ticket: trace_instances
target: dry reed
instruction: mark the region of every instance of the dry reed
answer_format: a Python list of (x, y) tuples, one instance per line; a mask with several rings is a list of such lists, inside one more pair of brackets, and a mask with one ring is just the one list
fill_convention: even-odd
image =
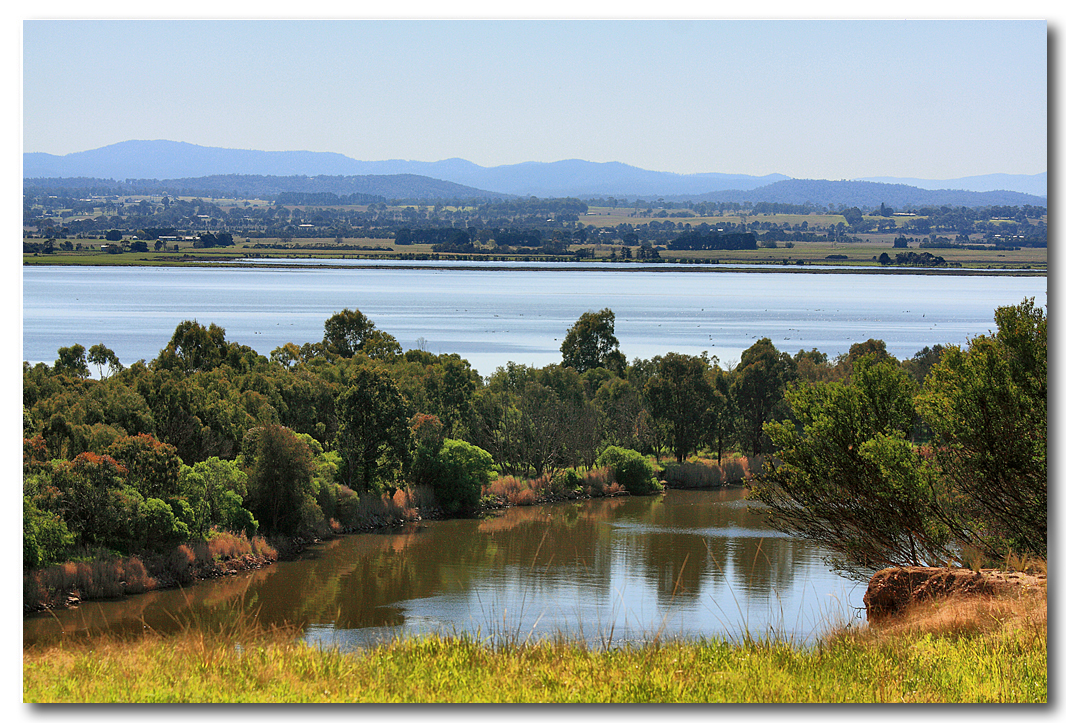
[(678, 464), (670, 464), (663, 470), (663, 477), (672, 486), (682, 488), (710, 488), (740, 484), (761, 470), (762, 462), (761, 457), (731, 457), (718, 462), (698, 459)]
[(158, 589), (162, 577), (185, 585), (211, 569), (220, 561), (250, 557), (266, 562), (274, 562), (279, 558), (276, 549), (263, 537), (248, 538), (228, 532), (217, 532), (209, 539), (181, 545), (165, 556), (149, 559), (148, 564), (139, 556), (123, 557), (105, 554), (90, 561), (74, 561), (57, 564), (39, 570), (25, 571), (23, 578), (24, 610), (34, 610), (62, 605), (70, 598), (83, 600), (115, 598)]

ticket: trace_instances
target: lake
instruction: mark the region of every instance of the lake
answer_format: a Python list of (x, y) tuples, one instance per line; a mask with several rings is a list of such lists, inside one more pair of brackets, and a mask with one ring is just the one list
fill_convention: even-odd
[(253, 615), (263, 624), (299, 623), (307, 642), (350, 649), (377, 643), (396, 635), (465, 633), (492, 641), (518, 641), (559, 634), (582, 639), (596, 647), (667, 638), (770, 636), (808, 644), (829, 627), (866, 619), (861, 605), (865, 587), (833, 573), (823, 561), (824, 552), (814, 544), (770, 530), (741, 489), (704, 491), (672, 490), (658, 496), (622, 497), (509, 509), (496, 518), (425, 521), (396, 532), (344, 536), (310, 548), (302, 559), (177, 590), (158, 591), (114, 601), (89, 602), (72, 609), (37, 615), (24, 620), (24, 644), (102, 627), (139, 635), (146, 627), (163, 633), (188, 625), (218, 626), (238, 615)]
[[(1034, 296), (1038, 305), (1047, 305), (1047, 277), (836, 273), (832, 274), (500, 268), (487, 270), (464, 265), (372, 268), (275, 267), (155, 268), (25, 267), (23, 273), (23, 359), (53, 363), (59, 346), (106, 344), (126, 363), (155, 357), (183, 319), (225, 327), (228, 338), (265, 354), (284, 344), (320, 341), (326, 318), (345, 307), (361, 310), (405, 347), (460, 354), (485, 376), (510, 361), (539, 367), (560, 361), (559, 347), (568, 328), (585, 312), (610, 307), (616, 314), (615, 334), (629, 360), (673, 352), (715, 354), (727, 365), (760, 338), (769, 337), (782, 351), (817, 348), (832, 357), (869, 338), (884, 339), (890, 352), (903, 359), (932, 344), (959, 344), (994, 327), (994, 308)], [(25, 641), (97, 626), (164, 630), (191, 620), (220, 622), (239, 612), (253, 612), (261, 621), (301, 623), (309, 641), (350, 647), (374, 642), (395, 633), (457, 632), (518, 638), (558, 632), (612, 645), (656, 636), (771, 635), (808, 641), (828, 624), (855, 619), (864, 589), (830, 572), (815, 545), (770, 531), (738, 490), (715, 492), (670, 491), (665, 496), (606, 499), (575, 504), (514, 508), (493, 519), (426, 522), (394, 533), (349, 536), (323, 543), (298, 561), (191, 587), (96, 603), (24, 621)]]
[(757, 273), (748, 271), (598, 270), (527, 268), (528, 264), (486, 269), (473, 264), (420, 264), (413, 266), (326, 268), (312, 264), (295, 268), (200, 267), (178, 268), (25, 267), (23, 271), (23, 360), (52, 364), (59, 346), (106, 344), (125, 364), (155, 358), (183, 319), (224, 327), (228, 340), (250, 346), (265, 355), (288, 342), (300, 344), (322, 340), (325, 319), (345, 307), (360, 310), (407, 349), (422, 348), (434, 353), (458, 353), (484, 376), (510, 361), (537, 367), (561, 361), (559, 349), (568, 328), (585, 312), (610, 307), (616, 315), (615, 333), (628, 360), (673, 352), (696, 354), (706, 351), (727, 365), (760, 338), (767, 337), (783, 352), (816, 348), (834, 357), (867, 338), (884, 339), (889, 352), (903, 359), (932, 344), (964, 344), (968, 338), (994, 329), (994, 308), (1034, 297), (1038, 305), (1047, 305), (1047, 278), (997, 276), (962, 273), (949, 275), (832, 273)]

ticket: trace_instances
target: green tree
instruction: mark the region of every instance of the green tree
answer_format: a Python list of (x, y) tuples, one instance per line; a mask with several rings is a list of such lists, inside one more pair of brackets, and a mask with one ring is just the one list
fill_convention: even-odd
[(994, 560), (1009, 552), (1047, 557), (1047, 317), (1029, 298), (1019, 305), (998, 308), (995, 314), (998, 332), (973, 338), (965, 351), (950, 345), (926, 377), (917, 407), (934, 433), (933, 455), (939, 472), (959, 495), (953, 500), (960, 508), (953, 517), (955, 533)]
[(488, 452), (465, 441), (452, 439), (445, 439), (439, 452), (433, 482), (434, 489), (438, 503), (449, 513), (454, 513), (475, 508), (480, 500), (483, 487), (493, 478), (495, 466), (492, 456)]
[(179, 323), (166, 347), (160, 353), (157, 362), (162, 368), (179, 370), (185, 373), (200, 371), (209, 371), (225, 361), (228, 349), (224, 329), (212, 323), (206, 328), (194, 320), (186, 320)]
[(569, 330), (561, 346), (562, 366), (574, 368), (579, 374), (598, 367), (607, 367), (618, 373), (624, 372), (625, 358), (619, 350), (619, 343), (614, 334), (615, 315), (611, 309), (605, 308), (598, 312), (585, 312)]
[(410, 436), (408, 421), (412, 415), (408, 403), (385, 370), (358, 367), (352, 377), (348, 387), (336, 401), (338, 423), (337, 448), (342, 458), (337, 481), (357, 491), (376, 490), (392, 487), (397, 475), (409, 464), (410, 450)]
[(752, 497), (767, 506), (770, 526), (815, 541), (833, 552), (834, 560), (842, 569), (859, 576), (886, 566), (940, 564), (953, 559), (938, 497), (935, 474), (919, 450), (908, 440), (915, 418), (913, 379), (898, 366), (860, 357), (849, 381), (793, 385), (785, 394), (793, 418), (766, 424), (766, 431), (778, 450), (752, 485)]
[(193, 509), (195, 523), (192, 530), (199, 534), (206, 534), (213, 525), (230, 531), (254, 534), (258, 526), (252, 514), (243, 508), (243, 501), (248, 495), (248, 476), (235, 461), (210, 457), (191, 466), (182, 465), (179, 477), (181, 493), (189, 502)]
[(662, 484), (654, 477), (654, 471), (650, 463), (637, 451), (609, 445), (597, 458), (597, 465), (609, 468), (616, 482), (621, 485), (632, 495), (639, 495), (656, 493), (662, 491)]
[(114, 351), (101, 344), (96, 344), (89, 348), (87, 358), (88, 362), (97, 366), (99, 376), (104, 379), (123, 369), (123, 367)]
[(741, 443), (752, 457), (762, 453), (766, 446), (763, 428), (766, 422), (782, 417), (785, 413), (784, 394), (787, 385), (794, 379), (796, 366), (789, 355), (776, 349), (770, 339), (762, 338), (742, 353), (740, 363), (733, 373), (732, 393), (738, 413), (737, 426)]
[(352, 311), (346, 308), (331, 316), (325, 323), (323, 345), (328, 352), (344, 358), (354, 357), (358, 352), (363, 352), (372, 358), (383, 358), (398, 355), (402, 350), (393, 336), (376, 329), (374, 323), (359, 310)]
[(24, 495), (23, 520), (23, 566), (30, 568), (43, 567), (63, 560), (76, 539), (59, 515), (54, 513), (40, 510), (29, 496)]
[(313, 468), (311, 450), (292, 431), (279, 425), (268, 425), (251, 429), (246, 433), (243, 448), (248, 470), (249, 499), (248, 508), (263, 526), (265, 532), (291, 534), (297, 532), (305, 518), (307, 506), (313, 505)]
[(75, 344), (69, 347), (62, 347), (57, 350), (57, 359), (53, 368), (55, 372), (81, 378), (89, 376), (89, 370), (86, 362), (85, 349), (81, 344)]
[(913, 376), (919, 385), (923, 384), (925, 378), (931, 370), (939, 361), (945, 349), (942, 345), (936, 344), (932, 347), (927, 346), (915, 353), (911, 359), (902, 362), (903, 367)]
[(612, 377), (597, 388), (592, 403), (598, 411), (602, 427), (600, 436), (607, 444), (628, 448), (637, 448), (639, 444), (637, 433), (637, 421), (643, 409), (641, 395), (629, 380), (618, 377)]
[(150, 435), (140, 434), (121, 438), (107, 448), (106, 453), (122, 465), (127, 471), (127, 482), (147, 498), (157, 498), (164, 499), (177, 496), (180, 490), (179, 479), (182, 463), (174, 446), (160, 442)]
[(854, 227), (861, 223), (863, 219), (863, 214), (860, 208), (855, 207), (851, 207), (842, 211), (841, 213), (848, 225)]
[(126, 470), (112, 458), (91, 453), (81, 453), (73, 460), (58, 464), (53, 475), (53, 483), (57, 494), (56, 505), (58, 512), (76, 538), (78, 544), (101, 542), (95, 523), (105, 516), (109, 492), (123, 486)]
[(659, 360), (656, 373), (645, 383), (644, 388), (648, 410), (653, 418), (663, 424), (667, 435), (667, 442), (679, 462), (683, 462), (686, 458), (697, 450), (704, 437), (708, 420), (713, 392), (708, 377), (708, 361), (703, 357), (686, 355), (670, 352)]

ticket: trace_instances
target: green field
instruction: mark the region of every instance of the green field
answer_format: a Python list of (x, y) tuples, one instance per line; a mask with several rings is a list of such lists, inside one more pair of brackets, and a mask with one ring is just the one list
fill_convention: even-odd
[[(433, 255), (447, 259), (450, 254), (435, 254), (429, 244), (419, 244), (397, 247), (388, 239), (342, 239), (342, 244), (365, 247), (359, 250), (337, 250), (335, 239), (305, 239), (285, 244), (288, 248), (256, 248), (257, 244), (282, 243), (276, 239), (238, 240), (233, 247), (195, 249), (181, 244), (180, 251), (110, 254), (96, 250), (64, 251), (43, 255), (23, 254), (25, 265), (59, 265), (142, 266), (183, 265), (234, 261), (251, 257), (285, 259), (321, 258), (325, 259), (384, 258), (408, 255)], [(882, 252), (894, 257), (899, 250), (892, 248), (894, 236), (857, 244), (801, 242), (788, 249), (784, 247), (734, 251), (660, 251), (660, 256), (668, 262), (679, 260), (714, 260), (721, 264), (736, 263), (756, 263), (770, 266), (795, 265), (800, 261), (805, 265), (882, 268), (877, 259)], [(950, 249), (927, 249), (930, 253), (967, 268), (1000, 270), (1006, 273), (1047, 274), (1047, 249), (1025, 248), (1013, 251)], [(620, 253), (622, 246), (589, 244), (571, 246), (574, 250), (582, 248), (593, 250), (595, 257), (589, 263), (605, 262), (612, 252)], [(714, 271), (714, 265), (686, 267)], [(847, 256), (847, 259), (827, 260), (830, 255)], [(513, 255), (508, 258), (529, 258)], [(297, 245), (309, 248), (293, 248)]]
[[(430, 244), (395, 246), (390, 238), (342, 238), (249, 239), (234, 237), (235, 246), (195, 249), (190, 241), (179, 242), (178, 252), (109, 254), (99, 251), (101, 239), (78, 239), (85, 249), (81, 251), (60, 251), (46, 255), (24, 254), (24, 264), (61, 265), (181, 265), (239, 260), (251, 256), (269, 258), (374, 258), (434, 254)], [(778, 247), (739, 251), (667, 251), (662, 241), (658, 243), (660, 257), (668, 262), (716, 261), (720, 263), (753, 263), (773, 265), (829, 265), (845, 267), (882, 267), (877, 259), (883, 252), (894, 258), (898, 250), (892, 246), (900, 231), (893, 230), (882, 233), (864, 233), (857, 236), (862, 242), (798, 241), (789, 249), (780, 241)], [(754, 222), (782, 225), (787, 223), (797, 231), (805, 222), (809, 231), (823, 235), (830, 226), (845, 223), (840, 214), (775, 214), (708, 216), (683, 216), (680, 210), (646, 212), (632, 208), (589, 207), (589, 213), (580, 217), (580, 224), (592, 229), (611, 227), (623, 224), (639, 227), (655, 222), (669, 221), (677, 226), (707, 224), (712, 227), (728, 223), (736, 226)], [(1047, 248), (1026, 248), (1010, 251), (992, 249), (970, 250), (961, 248), (919, 249), (915, 241), (909, 250), (920, 253), (924, 251), (964, 267), (1027, 274), (1046, 274), (1048, 259)], [(595, 259), (606, 260), (613, 251), (620, 256), (623, 247), (609, 244), (572, 244), (571, 250), (592, 250)], [(244, 201), (218, 200), (224, 209), (243, 207)], [(250, 201), (251, 206), (267, 205), (262, 201)], [(357, 249), (339, 249), (337, 245), (361, 247)], [(508, 258), (529, 258), (529, 255), (509, 255)], [(848, 258), (829, 260), (826, 256), (844, 256)], [(283, 248), (260, 248), (278, 244)], [(905, 219), (895, 219), (901, 226)]]

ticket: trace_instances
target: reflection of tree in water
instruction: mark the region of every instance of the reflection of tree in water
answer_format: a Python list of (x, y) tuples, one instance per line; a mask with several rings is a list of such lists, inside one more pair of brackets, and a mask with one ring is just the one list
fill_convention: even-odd
[(641, 541), (642, 574), (655, 588), (660, 604), (684, 604), (699, 596), (703, 573), (708, 561), (708, 548), (703, 537), (696, 535), (669, 534), (651, 534), (633, 539)]
[(607, 590), (610, 576), (610, 559), (601, 522), (608, 520), (621, 500), (606, 500), (592, 505), (559, 505), (512, 508), (501, 516), (484, 520), (450, 520), (426, 524), (414, 532), (350, 536), (327, 544), (315, 554), (316, 560), (298, 563), (290, 575), (279, 576), (258, 592), (264, 599), (287, 600), (276, 608), (286, 611), (288, 618), (348, 628), (400, 626), (406, 621), (402, 606), (405, 601), (451, 594), (474, 594), (492, 581), (513, 578), (530, 592), (544, 592), (578, 578), (591, 589)]
[(256, 590), (263, 580), (276, 572), (276, 566), (270, 566), (251, 573), (243, 573), (197, 584), (188, 588), (163, 590), (128, 596), (114, 600), (90, 601), (70, 609), (59, 609), (24, 620), (24, 643), (30, 643), (62, 635), (69, 638), (86, 631), (107, 630), (117, 635), (141, 635), (147, 630), (166, 634), (192, 625), (214, 629), (225, 629), (238, 617), (248, 618), (256, 612), (258, 596)]
[(510, 577), (531, 592), (548, 592), (561, 586), (581, 584), (586, 597), (601, 597), (608, 594), (611, 579), (610, 530), (606, 523), (611, 521), (626, 502), (625, 498), (609, 498), (584, 503), (551, 505), (540, 507), (512, 508), (503, 516), (482, 522), (479, 530), (490, 538), (497, 552), (493, 569), (485, 571), (487, 576)]
[[(660, 604), (685, 604), (699, 597), (704, 584), (711, 581), (715, 599), (724, 596), (768, 598), (793, 586), (797, 568), (817, 561), (817, 550), (801, 541), (788, 538), (769, 529), (755, 504), (747, 502), (738, 490), (713, 491), (673, 491), (646, 507), (639, 516), (647, 529), (627, 538), (626, 544), (633, 549), (628, 558), (641, 560), (641, 570), (634, 571), (654, 586)], [(737, 585), (737, 590), (725, 590), (723, 585)]]
[[(262, 625), (293, 623), (332, 626), (336, 629), (377, 628), (403, 625), (412, 600), (437, 598), (491, 616), (497, 608), (514, 610), (525, 594), (538, 605), (554, 605), (553, 620), (578, 626), (589, 621), (597, 606), (609, 611), (626, 580), (643, 579), (664, 608), (692, 604), (729, 611), (743, 597), (769, 598), (795, 584), (796, 569), (819, 564), (820, 550), (806, 542), (782, 538), (764, 526), (762, 518), (734, 491), (672, 491), (664, 496), (610, 498), (571, 504), (511, 508), (496, 518), (431, 522), (387, 534), (355, 534), (315, 546), (302, 561), (279, 563), (255, 572), (197, 584), (184, 591), (164, 591), (93, 604), (24, 623), (26, 641), (63, 632), (69, 635), (90, 625), (141, 634), (144, 625), (162, 632), (192, 624), (220, 629), (239, 616), (256, 618)], [(430, 602), (431, 616), (443, 609)], [(573, 603), (574, 611), (558, 608)]]
[(769, 598), (775, 591), (779, 594), (792, 586), (795, 573), (793, 556), (795, 540), (781, 537), (759, 537), (751, 536), (731, 539), (731, 569), (735, 582), (750, 597)]

